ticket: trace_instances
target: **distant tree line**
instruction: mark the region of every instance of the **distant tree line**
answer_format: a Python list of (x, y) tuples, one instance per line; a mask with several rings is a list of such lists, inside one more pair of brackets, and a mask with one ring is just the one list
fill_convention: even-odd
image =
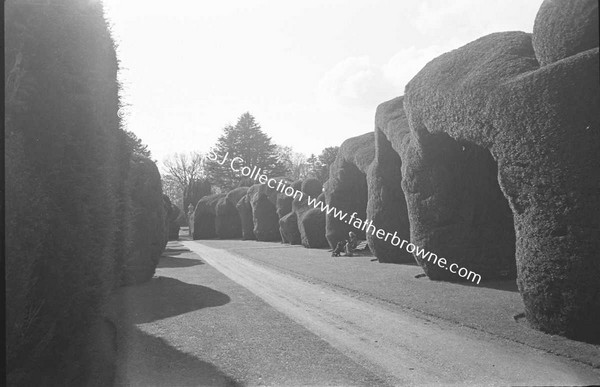
[[(246, 165), (260, 167), (267, 176), (278, 177), (287, 177), (293, 180), (314, 178), (323, 183), (329, 178), (329, 168), (336, 158), (339, 147), (327, 147), (317, 156), (312, 154), (307, 158), (304, 154), (294, 151), (292, 147), (275, 145), (269, 136), (264, 133), (254, 117), (247, 111), (239, 117), (235, 126), (227, 125), (208, 156), (195, 152), (188, 154), (177, 153), (167, 158), (164, 163), (166, 191), (172, 202), (182, 206), (186, 212), (189, 205), (195, 206), (201, 197), (218, 192), (227, 192), (239, 186), (248, 186), (256, 183), (231, 169), (231, 160), (235, 157), (241, 157)], [(215, 162), (209, 159), (217, 156)]]
[(111, 371), (98, 368), (103, 364), (115, 365), (115, 348), (101, 353), (97, 350), (111, 345), (115, 338), (101, 311), (112, 289), (120, 286), (149, 280), (167, 240), (165, 214), (168, 208), (162, 194), (160, 174), (146, 146), (135, 135), (120, 128), (117, 74), (118, 65), (113, 42), (105, 21), (101, 2), (82, 0), (10, 0), (5, 3), (5, 87), (6, 233), (6, 357), (7, 384), (13, 386), (56, 386), (113, 385)]

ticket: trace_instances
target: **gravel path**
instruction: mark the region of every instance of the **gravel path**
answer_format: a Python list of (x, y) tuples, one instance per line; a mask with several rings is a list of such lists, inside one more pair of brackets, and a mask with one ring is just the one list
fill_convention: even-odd
[(366, 299), (370, 302), (379, 301), (386, 306), (429, 318), (437, 318), (457, 326), (464, 326), (580, 362), (600, 369), (600, 346), (567, 339), (561, 336), (549, 335), (530, 328), (524, 318), (518, 318), (524, 311), (523, 303), (514, 281), (487, 281), (479, 285), (429, 280), (418, 265), (383, 264), (372, 261), (373, 257), (363, 256), (333, 258), (325, 249), (306, 249), (301, 246), (290, 246), (279, 243), (233, 240), (204, 240), (203, 245), (228, 251), (268, 267), (310, 282), (338, 290), (356, 298)]
[(166, 257), (162, 258), (155, 278), (144, 285), (119, 289), (108, 308), (111, 320), (117, 325), (119, 354), (117, 378), (119, 386), (223, 386), (254, 385), (283, 386), (314, 385), (337, 385), (386, 386), (393, 379), (382, 377), (361, 366), (316, 335), (276, 310), (242, 286), (232, 281), (194, 254), (180, 250), (178, 244), (170, 243), (170, 249)]
[(441, 320), (422, 318), (404, 311), (389, 309), (375, 301), (355, 298), (325, 286), (311, 283), (259, 264), (222, 249), (215, 249), (197, 242), (184, 242), (185, 245), (231, 279), (255, 293), (275, 308), (324, 339), (336, 348), (360, 364), (386, 378), (393, 377), (392, 384), (401, 385), (463, 384), (468, 385), (512, 385), (516, 384), (537, 385), (564, 385), (593, 384), (600, 382), (600, 373), (590, 367), (523, 345), (467, 328), (450, 325)]
[[(143, 285), (119, 289), (106, 310), (117, 328), (119, 353), (117, 378), (118, 386), (322, 386), (447, 385), (581, 385), (600, 384), (600, 369), (592, 367), (600, 348), (555, 337), (548, 337), (513, 321), (511, 316), (521, 310), (518, 295), (506, 283), (480, 287), (434, 282), (415, 277), (421, 270), (414, 266), (377, 264), (371, 257), (331, 258), (326, 251), (271, 243), (215, 241), (171, 242), (158, 267), (155, 278)], [(575, 355), (576, 361), (552, 354), (559, 344)], [(502, 336), (517, 337), (540, 346), (540, 350)], [(497, 300), (497, 308), (489, 304)]]

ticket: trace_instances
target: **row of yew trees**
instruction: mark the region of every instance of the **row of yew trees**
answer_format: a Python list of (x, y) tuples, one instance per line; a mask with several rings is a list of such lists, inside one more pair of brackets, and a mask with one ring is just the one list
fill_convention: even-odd
[(43, 3), (38, 1), (7, 1), (5, 8), (5, 65), (6, 235), (6, 322), (7, 376), (9, 385), (89, 385), (94, 377), (94, 360), (89, 358), (93, 345), (94, 331), (102, 321), (102, 310), (111, 291), (118, 287), (142, 282), (151, 278), (168, 238), (168, 222), (174, 208), (162, 191), (160, 174), (153, 160), (137, 153), (119, 118), (119, 85), (117, 79), (118, 64), (114, 46), (100, 3), (81, 0), (63, 0)]

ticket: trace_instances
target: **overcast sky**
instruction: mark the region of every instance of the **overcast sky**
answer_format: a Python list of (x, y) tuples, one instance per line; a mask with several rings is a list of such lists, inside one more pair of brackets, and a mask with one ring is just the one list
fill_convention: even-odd
[(168, 0), (104, 0), (121, 62), (126, 126), (147, 143), (158, 162), (174, 152), (207, 151), (214, 143), (225, 125), (234, 124), (242, 113), (249, 111), (275, 143), (293, 147), (297, 152), (318, 154), (324, 147), (339, 145), (347, 138), (373, 130), (374, 113), (378, 104), (403, 94), (404, 86), (428, 61), (441, 54), (492, 32), (514, 30), (531, 32), (535, 15), (542, 0), (305, 0), (299, 1), (267, 0)]

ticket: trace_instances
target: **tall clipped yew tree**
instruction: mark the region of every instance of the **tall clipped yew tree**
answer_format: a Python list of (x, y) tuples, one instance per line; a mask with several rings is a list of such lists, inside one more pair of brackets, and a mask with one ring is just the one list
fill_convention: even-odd
[[(10, 0), (5, 3), (5, 47), (6, 235), (6, 319), (7, 383), (12, 386), (56, 386), (111, 385), (112, 348), (100, 354), (98, 348), (108, 348), (115, 337), (101, 311), (111, 290), (119, 284), (119, 268), (135, 246), (129, 183), (132, 147), (120, 123), (117, 74), (118, 66), (114, 45), (105, 20), (101, 2), (85, 0)], [(153, 187), (161, 200), (160, 179)]]

